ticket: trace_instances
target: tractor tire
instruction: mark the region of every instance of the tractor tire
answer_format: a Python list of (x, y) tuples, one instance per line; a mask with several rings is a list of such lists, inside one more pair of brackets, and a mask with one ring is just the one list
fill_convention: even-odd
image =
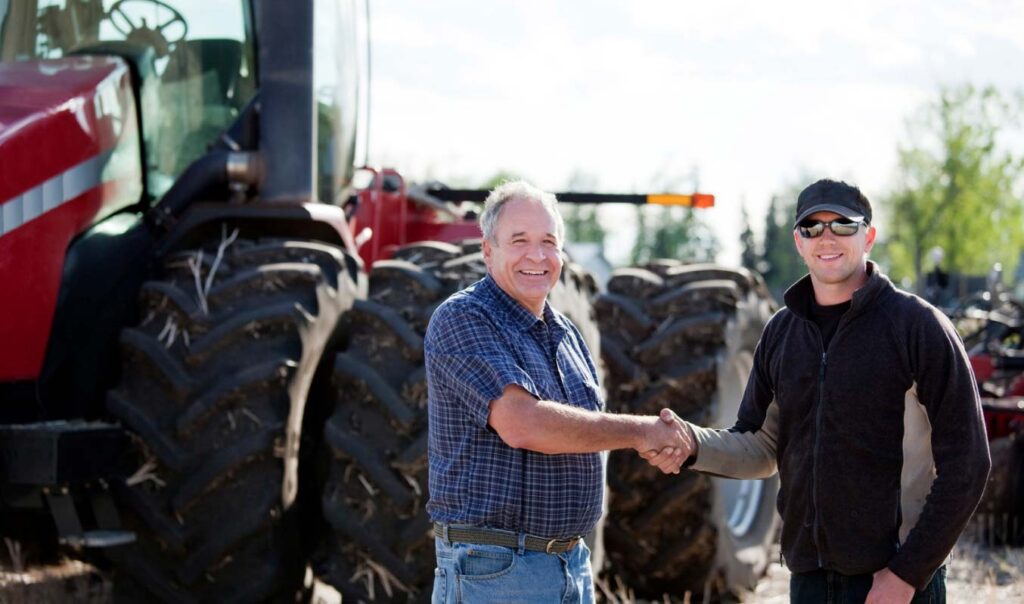
[(218, 244), (175, 253), (164, 259), (156, 279), (144, 283), (140, 294), (141, 322), (121, 332), (122, 372), (120, 383), (108, 394), (107, 409), (130, 433), (133, 444), (123, 483), (113, 485), (126, 528), (137, 532), (136, 543), (108, 550), (117, 574), (135, 589), (167, 603), (290, 600), (302, 585), (306, 557), (300, 537), (298, 487), (298, 453), (307, 395), (324, 351), (330, 349), (339, 319), (366, 290), (361, 261), (332, 245), (281, 239), (236, 240), (226, 237)]
[[(334, 374), (335, 411), (325, 424), (324, 439), (328, 452), (326, 483), (322, 490), (322, 512), (332, 529), (314, 557), (314, 570), (320, 579), (340, 590), (344, 601), (429, 602), (435, 563), (432, 528), (424, 507), (428, 497), (427, 432), (427, 394), (422, 341), (432, 312), (453, 293), (481, 279), (487, 273), (481, 253), (468, 242), (465, 247), (439, 242), (423, 242), (398, 249), (393, 260), (378, 261), (371, 272), (369, 300), (358, 302), (343, 320), (349, 337), (348, 346), (335, 357)], [(587, 310), (588, 282), (580, 268), (566, 263), (561, 282), (552, 293), (550, 302)]]
[[(653, 415), (666, 406), (688, 421), (705, 426), (729, 426), (733, 423), (752, 363), (752, 352), (774, 307), (760, 277), (747, 271), (661, 260), (642, 267), (617, 269), (595, 303), (601, 331), (603, 356), (608, 372), (608, 398), (611, 411)], [(715, 478), (688, 471), (667, 478), (633, 452), (612, 452), (609, 464), (610, 507), (605, 529), (605, 545), (610, 563), (609, 582), (620, 581), (640, 598), (709, 601), (752, 587), (767, 569), (778, 523), (774, 507), (778, 486), (777, 477), (762, 481), (740, 481)]]
[(1018, 547), (1024, 544), (1024, 433), (1017, 432), (1006, 437), (998, 438), (990, 441), (992, 468), (983, 497), (973, 521), (979, 527), (981, 540), (989, 546), (1001, 546)]

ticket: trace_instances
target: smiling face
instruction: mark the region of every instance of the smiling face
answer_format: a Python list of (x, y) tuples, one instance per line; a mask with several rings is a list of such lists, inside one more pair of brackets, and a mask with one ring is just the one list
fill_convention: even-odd
[(514, 199), (503, 206), (494, 231), (494, 241), (484, 239), (483, 244), (483, 254), (489, 273), (499, 287), (536, 316), (541, 316), (546, 298), (557, 282), (562, 268), (561, 243), (558, 239), (556, 221), (539, 202), (528, 199)]
[[(875, 227), (862, 227), (852, 236), (836, 236), (827, 227), (820, 237), (805, 239), (794, 230), (794, 239), (798, 252), (807, 266), (813, 283), (816, 298), (819, 304), (827, 305), (838, 304), (851, 299), (854, 292), (863, 285), (867, 278), (866, 267), (866, 256), (872, 247), (876, 236)], [(827, 222), (843, 218), (838, 214), (831, 212), (820, 212), (810, 215), (807, 219)]]

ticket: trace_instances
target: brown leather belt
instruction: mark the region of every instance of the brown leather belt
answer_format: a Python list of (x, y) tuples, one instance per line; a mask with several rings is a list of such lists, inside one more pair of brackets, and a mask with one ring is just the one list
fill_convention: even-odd
[[(519, 547), (517, 534), (493, 529), (466, 527), (467, 528), (447, 527), (447, 539), (452, 542), (457, 542), (481, 545), (493, 545), (507, 547), (514, 549)], [(565, 539), (548, 539), (527, 534), (525, 538), (525, 549), (553, 554), (563, 553), (573, 550), (582, 538), (576, 537)], [(445, 526), (436, 522), (433, 526), (434, 537), (445, 539)]]

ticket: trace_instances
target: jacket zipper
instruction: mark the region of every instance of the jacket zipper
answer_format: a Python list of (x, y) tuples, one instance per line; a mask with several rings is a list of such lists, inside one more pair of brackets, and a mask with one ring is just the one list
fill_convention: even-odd
[[(804, 318), (814, 327), (819, 339), (819, 344), (822, 351), (819, 375), (819, 394), (815, 420), (815, 432), (812, 467), (812, 504), (814, 508), (814, 519), (812, 529), (812, 540), (816, 550), (819, 568), (825, 568), (820, 538), (820, 521), (818, 495), (818, 480), (817, 473), (824, 402), (824, 386), (827, 364), (827, 351), (820, 329), (814, 321)], [(853, 307), (851, 302), (851, 306), (840, 319), (830, 341), (830, 345), (835, 342), (845, 324), (849, 322)]]
[(819, 519), (818, 484), (818, 478), (817, 474), (820, 439), (822, 428), (822, 422), (824, 399), (824, 382), (827, 363), (827, 354), (822, 343), (823, 350), (819, 375), (819, 396), (815, 422), (815, 428), (814, 450), (812, 466), (812, 499), (814, 507), (814, 518), (812, 535), (818, 558), (818, 568), (824, 568), (824, 564), (819, 537), (820, 526)]

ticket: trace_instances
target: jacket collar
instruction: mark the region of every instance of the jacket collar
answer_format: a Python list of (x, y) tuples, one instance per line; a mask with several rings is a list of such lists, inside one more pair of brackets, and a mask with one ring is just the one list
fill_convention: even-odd
[[(879, 269), (875, 262), (867, 261), (867, 280), (863, 286), (854, 292), (850, 309), (848, 312), (852, 315), (858, 314), (866, 308), (885, 290), (893, 288), (891, 281)], [(791, 286), (784, 294), (784, 300), (786, 307), (800, 317), (806, 319), (810, 317), (810, 304), (813, 294), (813, 287), (809, 273)]]

